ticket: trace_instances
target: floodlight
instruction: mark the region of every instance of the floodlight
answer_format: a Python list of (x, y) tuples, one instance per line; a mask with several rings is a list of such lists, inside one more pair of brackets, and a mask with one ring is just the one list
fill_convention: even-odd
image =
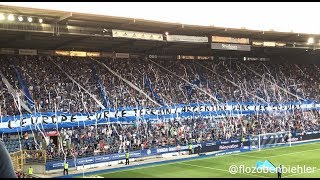
[(13, 14), (9, 14), (8, 17), (9, 22), (10, 21), (14, 21), (14, 15)]
[(33, 21), (32, 17), (28, 17), (28, 22), (32, 22)]
[(23, 21), (23, 17), (21, 16), (19, 16), (18, 19), (20, 22)]
[(0, 14), (0, 20), (4, 20), (5, 18), (4, 14)]
[(308, 40), (308, 44), (313, 44), (314, 42), (314, 38), (310, 37)]

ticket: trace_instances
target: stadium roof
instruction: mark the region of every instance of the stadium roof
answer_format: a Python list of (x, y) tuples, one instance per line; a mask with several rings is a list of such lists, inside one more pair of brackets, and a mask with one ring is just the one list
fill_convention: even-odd
[[(310, 35), (306, 34), (289, 33), (270, 31), (256, 31), (244, 29), (235, 29), (219, 27), (214, 27), (190, 25), (185, 25), (177, 23), (169, 23), (138, 19), (89, 14), (32, 8), (10, 6), (4, 5), (0, 5), (0, 13), (12, 14), (44, 18), (44, 24), (51, 25), (54, 29), (43, 32), (28, 28), (27, 25), (16, 26), (15, 30), (9, 23), (0, 27), (0, 46), (4, 48), (23, 48), (48, 49), (88, 50), (126, 52), (151, 53), (159, 53), (188, 54), (192, 52), (199, 54), (208, 54), (212, 53), (209, 43), (197, 44), (192, 43), (170, 42), (163, 41), (163, 42), (152, 41), (131, 39), (113, 38), (111, 34), (111, 29), (116, 29), (157, 33), (169, 32), (169, 34), (203, 36), (209, 36), (213, 35), (250, 38), (250, 40), (277, 41), (286, 42), (289, 44), (299, 44), (304, 47)], [(62, 28), (75, 26), (90, 29), (96, 33), (84, 35), (72, 33), (62, 33)], [(320, 37), (319, 35), (312, 35), (316, 39)], [(304, 50), (295, 48), (295, 52)], [(57, 32), (61, 29), (61, 34)], [(256, 51), (266, 51), (256, 49)], [(283, 51), (288, 48), (282, 48)], [(271, 50), (275, 52), (280, 50)]]

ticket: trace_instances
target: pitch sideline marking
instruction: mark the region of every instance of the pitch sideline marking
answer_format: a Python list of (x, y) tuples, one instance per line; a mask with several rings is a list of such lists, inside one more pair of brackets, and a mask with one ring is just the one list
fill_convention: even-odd
[[(130, 171), (138, 169), (150, 168), (155, 167), (171, 164), (180, 163), (178, 162), (171, 162), (167, 163), (164, 163), (156, 165), (146, 166), (140, 167), (129, 169), (125, 169), (117, 171), (108, 172), (104, 173), (99, 173), (102, 174), (110, 174), (120, 172), (126, 171)], [(236, 153), (232, 154), (228, 154), (223, 156), (216, 156), (204, 158), (202, 159), (208, 159), (220, 157), (223, 157), (237, 155), (242, 154), (240, 153)], [(262, 151), (258, 151), (260, 152), (270, 150), (285, 148), (288, 148), (288, 146), (283, 146), (281, 147), (272, 148), (268, 149), (263, 149)], [(189, 160), (183, 160), (185, 161), (181, 160), (184, 162), (195, 161), (200, 159), (191, 159)], [(256, 151), (248, 151), (246, 152), (241, 152), (244, 153), (253, 153)], [(306, 145), (305, 143), (303, 144), (298, 144), (294, 146)], [(312, 142), (307, 145), (311, 144), (316, 143), (318, 142)], [(303, 151), (298, 151), (301, 152)]]
[[(274, 155), (270, 156), (263, 157), (253, 156), (247, 155), (239, 154), (239, 156), (249, 157), (256, 158), (268, 158), (282, 156), (283, 154)], [(308, 150), (300, 151), (289, 153), (284, 154), (286, 155), (291, 154), (295, 154), (303, 152), (307, 152), (312, 151), (319, 150), (320, 148), (316, 148), (318, 149), (314, 149)]]
[[(211, 167), (203, 166), (196, 165), (185, 163), (179, 162), (179, 164), (185, 164), (183, 165), (193, 166), (197, 167), (210, 169), (222, 171), (228, 172), (231, 173), (227, 170), (221, 169)], [(267, 177), (253, 174), (247, 174), (245, 175), (249, 175), (253, 176), (266, 178)], [(237, 173), (240, 174), (242, 173)], [(236, 175), (235, 173), (234, 175)]]
[[(215, 168), (208, 167), (206, 166), (202, 166), (190, 164), (181, 162), (178, 162), (176, 163), (183, 164), (191, 166), (200, 167), (204, 168), (217, 170), (229, 172), (228, 170), (219, 169)], [(296, 154), (298, 153), (312, 151), (319, 150), (320, 148), (316, 149), (308, 150), (293, 152), (291, 153), (287, 153), (286, 155), (291, 154)], [(260, 157), (252, 156), (244, 155), (238, 154), (238, 155), (246, 157), (258, 158)], [(303, 172), (301, 173), (292, 174), (287, 176), (285, 177), (288, 177), (293, 176), (301, 174), (306, 174)], [(282, 156), (282, 154), (278, 155), (268, 156), (264, 158), (276, 157), (281, 156)], [(265, 177), (264, 176), (260, 176), (252, 174), (247, 174), (249, 175), (261, 177)], [(320, 170), (320, 169), (315, 170), (317, 171)]]

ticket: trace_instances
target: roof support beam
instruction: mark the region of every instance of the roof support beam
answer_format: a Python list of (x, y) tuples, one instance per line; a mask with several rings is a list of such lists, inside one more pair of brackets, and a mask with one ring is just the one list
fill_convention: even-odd
[(121, 29), (121, 27), (131, 25), (136, 23), (136, 19), (135, 18), (131, 21), (133, 22), (123, 23), (121, 23), (121, 24), (114, 28), (112, 29)]
[[(174, 33), (175, 32), (184, 28), (185, 27), (181, 25), (177, 25), (177, 26), (166, 30), (164, 30), (170, 34)], [(164, 32), (165, 31), (161, 32), (164, 33)]]
[(55, 23), (57, 23), (67, 20), (72, 17), (72, 16), (73, 15), (71, 11), (70, 13), (68, 13), (60, 17), (60, 18), (55, 21)]

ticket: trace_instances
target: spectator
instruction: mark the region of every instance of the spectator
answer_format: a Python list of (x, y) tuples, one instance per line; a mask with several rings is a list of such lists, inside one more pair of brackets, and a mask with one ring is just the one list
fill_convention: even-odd
[[(279, 103), (303, 101), (301, 99), (319, 101), (319, 82), (315, 77), (320, 75), (318, 65), (296, 64), (273, 64), (269, 62), (244, 62), (224, 60), (192, 61), (162, 60), (155, 60), (157, 64), (151, 62), (145, 59), (98, 59), (118, 75), (127, 80), (143, 91), (156, 102), (172, 106), (183, 103), (187, 104), (200, 102), (215, 103), (216, 99), (220, 102), (256, 102)], [(4, 135), (3, 139), (8, 148), (10, 142), (19, 142), (8, 151), (14, 151), (22, 149), (38, 149), (37, 143), (46, 150), (48, 161), (60, 159), (124, 152), (126, 148), (135, 150), (167, 146), (185, 145), (189, 142), (203, 142), (237, 138), (256, 134), (290, 130), (297, 132), (319, 129), (319, 112), (314, 110), (306, 111), (297, 110), (292, 113), (282, 114), (272, 113), (220, 117), (222, 118), (196, 116), (179, 118), (158, 122), (145, 122), (148, 120), (139, 120), (133, 123), (113, 123), (105, 125), (82, 127), (75, 127), (62, 130), (59, 126), (62, 147), (51, 140), (47, 145), (43, 137), (34, 137), (33, 132), (25, 132), (23, 137), (17, 139), (15, 133)], [(22, 88), (15, 71), (14, 67), (20, 72), (34, 101), (37, 112), (51, 112), (90, 113), (100, 110), (101, 108), (95, 99), (105, 103), (106, 108), (137, 107), (155, 107), (159, 106), (102, 66), (80, 57), (53, 57), (0, 55), (0, 71), (14, 89), (23, 94)], [(24, 108), (17, 107), (13, 94), (4, 82), (0, 80), (0, 115), (3, 117), (28, 113)], [(105, 97), (101, 97), (101, 89), (105, 90)], [(39, 158), (39, 154), (35, 156), (28, 155), (32, 158)], [(58, 69), (55, 64), (59, 65), (63, 70)], [(100, 89), (97, 87), (101, 79)], [(71, 80), (65, 73), (72, 76)], [(88, 91), (83, 90), (80, 85)], [(192, 86), (186, 82), (191, 82)]]

